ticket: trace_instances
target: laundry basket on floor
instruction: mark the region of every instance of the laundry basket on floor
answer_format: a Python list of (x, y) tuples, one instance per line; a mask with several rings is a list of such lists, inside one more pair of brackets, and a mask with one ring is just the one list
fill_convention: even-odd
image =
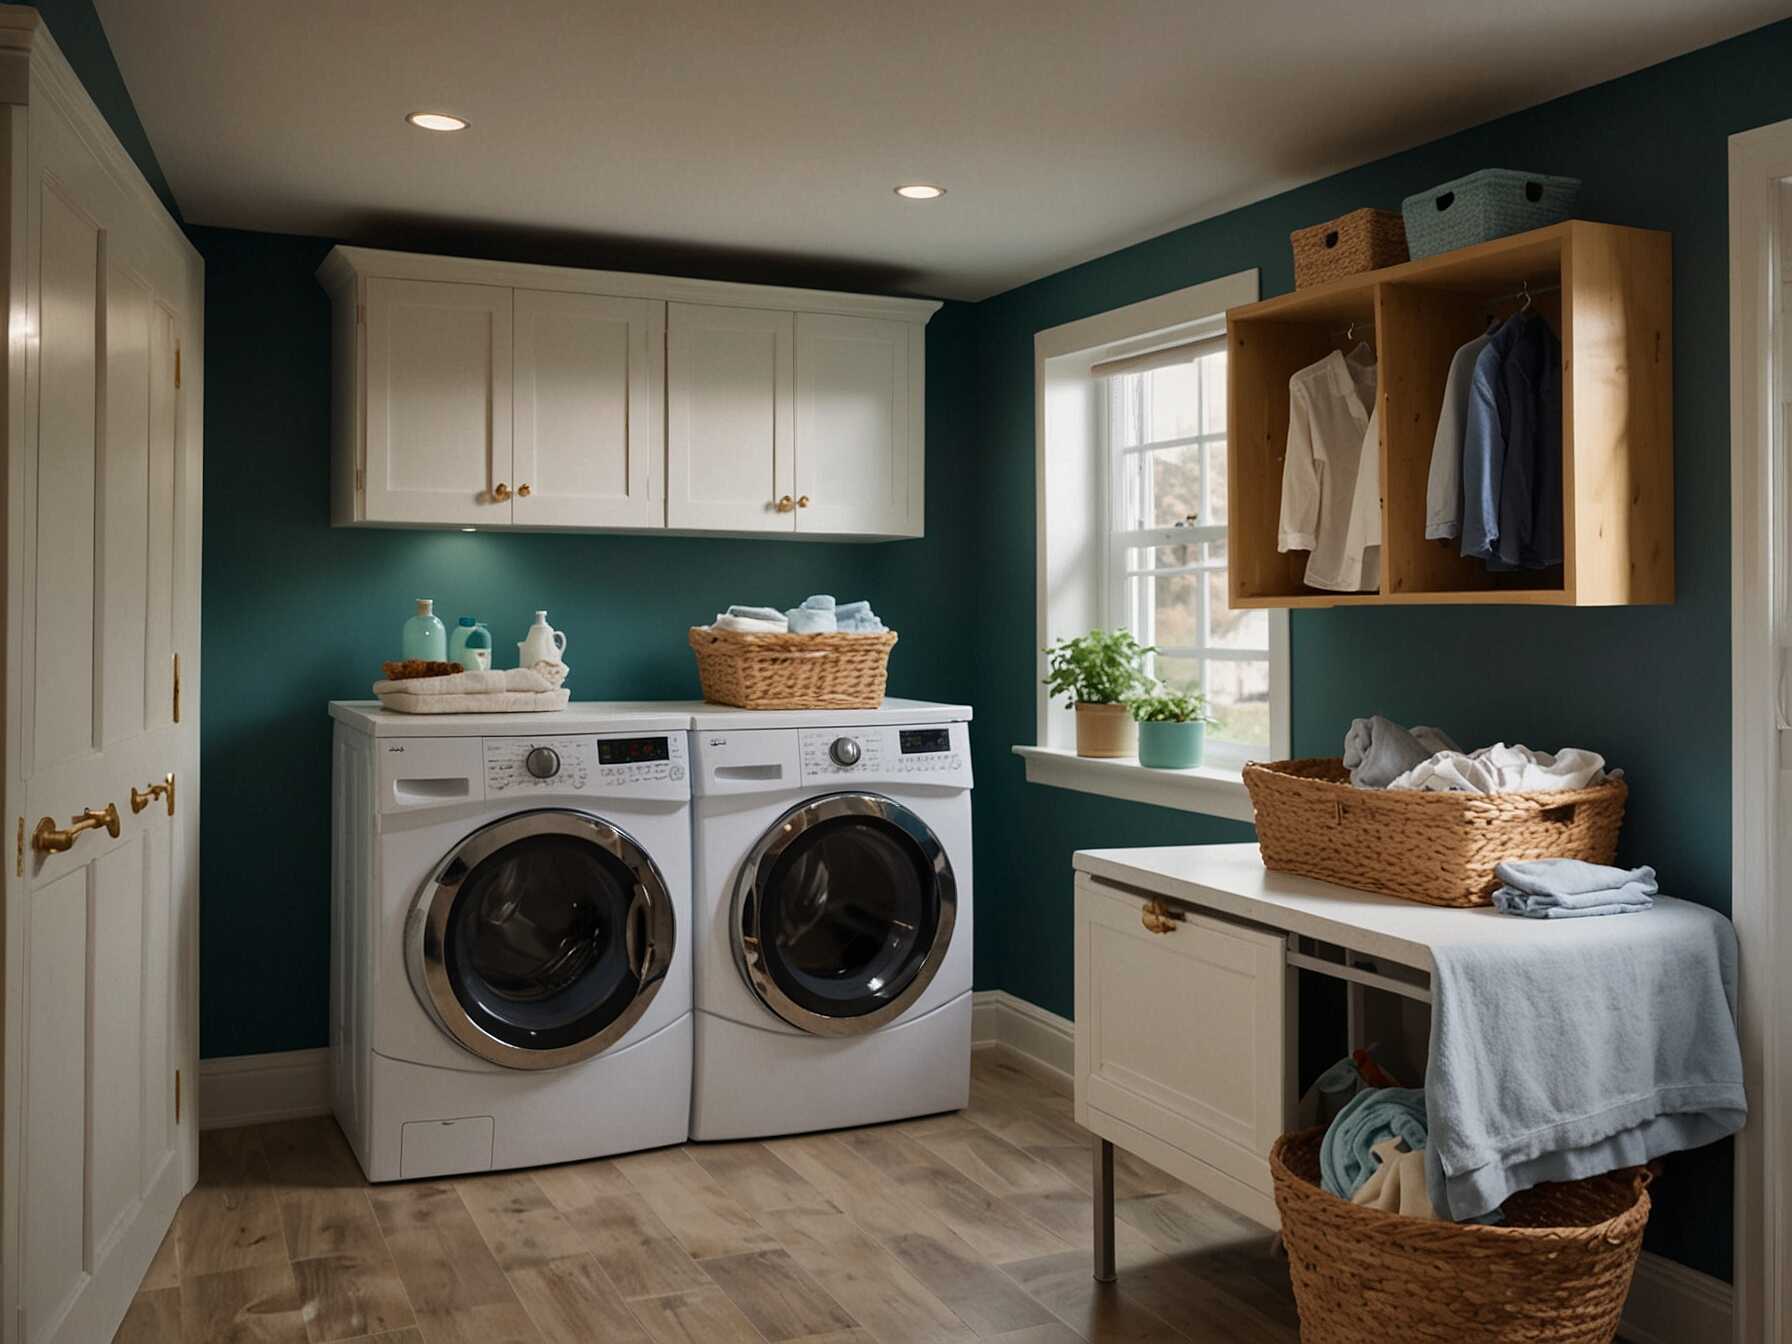
[(1412, 1218), (1359, 1206), (1325, 1192), (1319, 1185), (1323, 1127), (1285, 1136), (1272, 1149), (1270, 1164), (1305, 1344), (1610, 1344), (1615, 1338), (1649, 1217), (1648, 1170), (1634, 1167), (1586, 1180), (1540, 1186), (1513, 1196), (1503, 1205), (1505, 1223), (1494, 1226)]

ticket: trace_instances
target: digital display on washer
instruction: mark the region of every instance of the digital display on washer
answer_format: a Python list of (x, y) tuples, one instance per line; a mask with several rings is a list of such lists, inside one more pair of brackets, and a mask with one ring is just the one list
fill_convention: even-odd
[(669, 760), (669, 738), (662, 736), (600, 740), (598, 744), (599, 765), (621, 765)]
[(905, 755), (912, 754), (942, 753), (950, 750), (950, 734), (947, 728), (931, 729), (913, 729), (899, 731), (900, 752)]

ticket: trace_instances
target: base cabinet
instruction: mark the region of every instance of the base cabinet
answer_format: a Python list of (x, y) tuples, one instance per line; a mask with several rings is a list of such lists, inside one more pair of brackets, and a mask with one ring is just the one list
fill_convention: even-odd
[(1267, 1153), (1293, 1111), (1293, 992), (1282, 935), (1210, 917), (1079, 875), (1076, 882), (1075, 1091), (1077, 1121), (1097, 1135), (1118, 1143), (1221, 1202), (1267, 1224), (1276, 1222)]

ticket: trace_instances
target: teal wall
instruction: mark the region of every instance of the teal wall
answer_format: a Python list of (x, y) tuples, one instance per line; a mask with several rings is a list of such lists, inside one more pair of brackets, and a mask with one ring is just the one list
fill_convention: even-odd
[[(1580, 216), (1671, 231), (1674, 236), (1676, 604), (1600, 611), (1527, 608), (1364, 608), (1292, 614), (1293, 754), (1336, 755), (1351, 718), (1371, 712), (1443, 726), (1461, 741), (1591, 746), (1629, 771), (1632, 793), (1620, 858), (1657, 866), (1665, 890), (1727, 911), (1730, 906), (1727, 135), (1792, 116), (1792, 24), (1781, 24), (1117, 252), (977, 305), (982, 407), (979, 495), (996, 505), (981, 521), (986, 562), (977, 664), (978, 981), (1069, 1015), (1072, 995), (1070, 854), (1078, 848), (1248, 839), (1245, 826), (1027, 784), (1009, 744), (1032, 741), (1035, 698), (1033, 336), (1039, 330), (1243, 269), (1260, 268), (1264, 298), (1292, 289), (1289, 231), (1364, 205), (1394, 207), (1406, 194), (1484, 166), (1515, 166), (1584, 178)], [(1729, 1274), (1729, 1153), (1727, 1144), (1670, 1162), (1650, 1244), (1709, 1273)]]

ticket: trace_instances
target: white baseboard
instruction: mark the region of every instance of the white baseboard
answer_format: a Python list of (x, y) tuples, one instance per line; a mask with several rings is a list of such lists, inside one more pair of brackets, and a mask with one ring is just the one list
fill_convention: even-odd
[[(1639, 1262), (1621, 1328), (1626, 1344), (1728, 1344), (1732, 1337), (1733, 1306), (1731, 1285), (1645, 1250)], [(1074, 1023), (1004, 991), (978, 991), (973, 998), (973, 1048), (1000, 1050), (1016, 1064), (1067, 1094), (1074, 1085)]]
[(326, 1114), (330, 1112), (330, 1049), (319, 1048), (255, 1055), (202, 1059), (199, 1066), (198, 1117), (200, 1130), (229, 1127)]

